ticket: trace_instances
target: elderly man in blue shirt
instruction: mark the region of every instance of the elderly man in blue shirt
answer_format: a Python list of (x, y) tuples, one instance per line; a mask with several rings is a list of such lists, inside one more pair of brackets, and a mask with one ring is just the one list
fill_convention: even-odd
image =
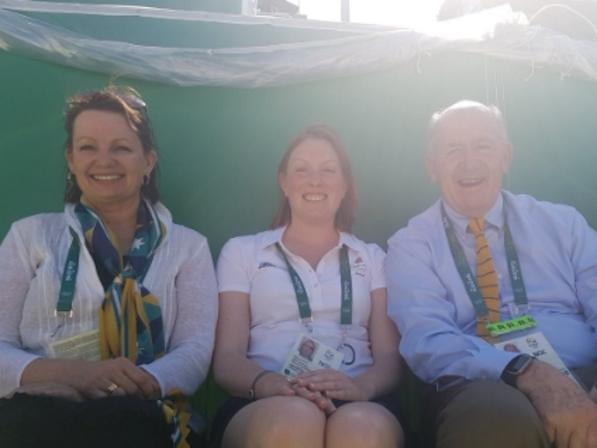
[[(512, 149), (501, 113), (497, 108), (470, 101), (461, 101), (435, 114), (429, 125), (429, 146), (426, 157), (428, 173), (441, 192), (441, 198), (427, 210), (413, 219), (390, 239), (386, 267), (390, 303), (389, 312), (402, 333), (401, 352), (414, 373), (427, 384), (428, 416), (435, 432), (436, 446), (442, 448), (521, 447), (597, 448), (597, 406), (583, 387), (590, 388), (596, 378), (597, 344), (597, 234), (577, 211), (567, 206), (538, 201), (528, 195), (515, 195), (502, 189), (502, 179), (511, 164)], [(530, 332), (542, 334), (565, 365), (560, 369), (529, 354), (521, 354), (514, 343), (507, 344), (505, 351), (496, 347)], [(576, 374), (576, 381), (563, 373), (566, 367)]]

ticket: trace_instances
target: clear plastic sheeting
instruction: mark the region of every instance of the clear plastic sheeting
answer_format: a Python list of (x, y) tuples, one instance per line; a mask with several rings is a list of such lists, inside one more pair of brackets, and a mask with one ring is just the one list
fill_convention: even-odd
[[(113, 5), (78, 5), (42, 2), (0, 1), (0, 50), (11, 52), (87, 70), (184, 86), (200, 85), (250, 87), (276, 86), (374, 71), (413, 61), (421, 56), (450, 51), (481, 53), (496, 57), (527, 62), (532, 66), (550, 67), (567, 75), (575, 74), (597, 81), (597, 44), (591, 41), (579, 41), (542, 27), (529, 25), (524, 15), (512, 12), (509, 7), (501, 7), (453, 20), (439, 23), (431, 28), (416, 30), (398, 29), (382, 30), (376, 27), (344, 26), (343, 31), (350, 31), (348, 37), (255, 46), (242, 46), (212, 49), (132, 44), (128, 42), (98, 39), (28, 16), (27, 11), (61, 14), (122, 15), (168, 20), (182, 20), (176, 11)], [(202, 22), (233, 23), (237, 26), (254, 25), (270, 26), (279, 19), (242, 17), (203, 12), (185, 13), (187, 20), (194, 20), (200, 28)], [(288, 26), (313, 28), (314, 22), (282, 18)], [(148, 26), (147, 33), (158, 32)]]

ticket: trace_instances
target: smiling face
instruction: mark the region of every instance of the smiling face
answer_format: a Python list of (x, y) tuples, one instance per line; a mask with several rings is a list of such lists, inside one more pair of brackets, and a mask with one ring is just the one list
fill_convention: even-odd
[(139, 201), (143, 177), (150, 174), (155, 164), (157, 156), (154, 151), (144, 151), (140, 139), (131, 127), (124, 115), (116, 112), (97, 110), (85, 110), (75, 118), (73, 129), (72, 147), (66, 149), (66, 157), (69, 168), (82, 192), (82, 197), (91, 205), (97, 208), (116, 205), (133, 206)]
[(299, 143), (292, 151), (288, 160), (286, 170), (279, 175), (279, 184), (290, 205), (291, 215), (291, 220), (300, 220), (305, 222), (325, 224), (334, 223), (335, 217), (347, 190), (346, 184), (338, 156), (329, 142), (321, 139), (309, 138)]
[(433, 181), (438, 184), (443, 200), (456, 211), (470, 218), (483, 217), (494, 204), (501, 189), (503, 176), (509, 168), (512, 155), (512, 149), (497, 118), (487, 107), (480, 105), (445, 110), (434, 126), (431, 145), (426, 161), (428, 173)]

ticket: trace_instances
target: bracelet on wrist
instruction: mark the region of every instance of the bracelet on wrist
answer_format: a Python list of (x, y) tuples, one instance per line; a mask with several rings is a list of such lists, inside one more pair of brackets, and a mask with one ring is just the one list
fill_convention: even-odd
[(262, 370), (257, 374), (253, 380), (250, 388), (248, 392), (249, 397), (252, 401), (256, 399), (255, 388), (260, 379), (261, 379), (268, 374), (273, 373), (275, 373), (273, 371), (269, 370)]

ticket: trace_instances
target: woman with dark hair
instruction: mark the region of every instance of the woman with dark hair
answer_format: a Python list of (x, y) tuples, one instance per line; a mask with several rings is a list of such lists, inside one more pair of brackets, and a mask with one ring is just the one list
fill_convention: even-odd
[(64, 212), (31, 216), (14, 223), (0, 247), (0, 395), (7, 398), (0, 401), (0, 447), (25, 447), (33, 446), (144, 447), (188, 446), (188, 415), (183, 396), (192, 394), (209, 371), (217, 309), (215, 277), (207, 240), (195, 231), (173, 223), (170, 212), (160, 203), (156, 180), (157, 155), (145, 103), (133, 89), (110, 87), (74, 97), (67, 101), (65, 127), (67, 135), (65, 155), (68, 167)]
[(350, 162), (339, 138), (331, 128), (319, 125), (307, 128), (293, 140), (282, 159), (278, 171), (281, 202), (270, 231), (230, 239), (221, 251), (217, 269), (220, 294), (220, 309), (214, 359), (215, 378), (233, 397), (224, 404), (214, 424), (215, 437), (225, 447), (343, 447), (394, 447), (402, 445), (402, 431), (397, 418), (396, 403), (388, 395), (397, 385), (399, 375), (398, 332), (386, 314), (386, 294), (383, 266), (384, 253), (378, 246), (364, 243), (350, 233), (356, 204), (356, 195)]

